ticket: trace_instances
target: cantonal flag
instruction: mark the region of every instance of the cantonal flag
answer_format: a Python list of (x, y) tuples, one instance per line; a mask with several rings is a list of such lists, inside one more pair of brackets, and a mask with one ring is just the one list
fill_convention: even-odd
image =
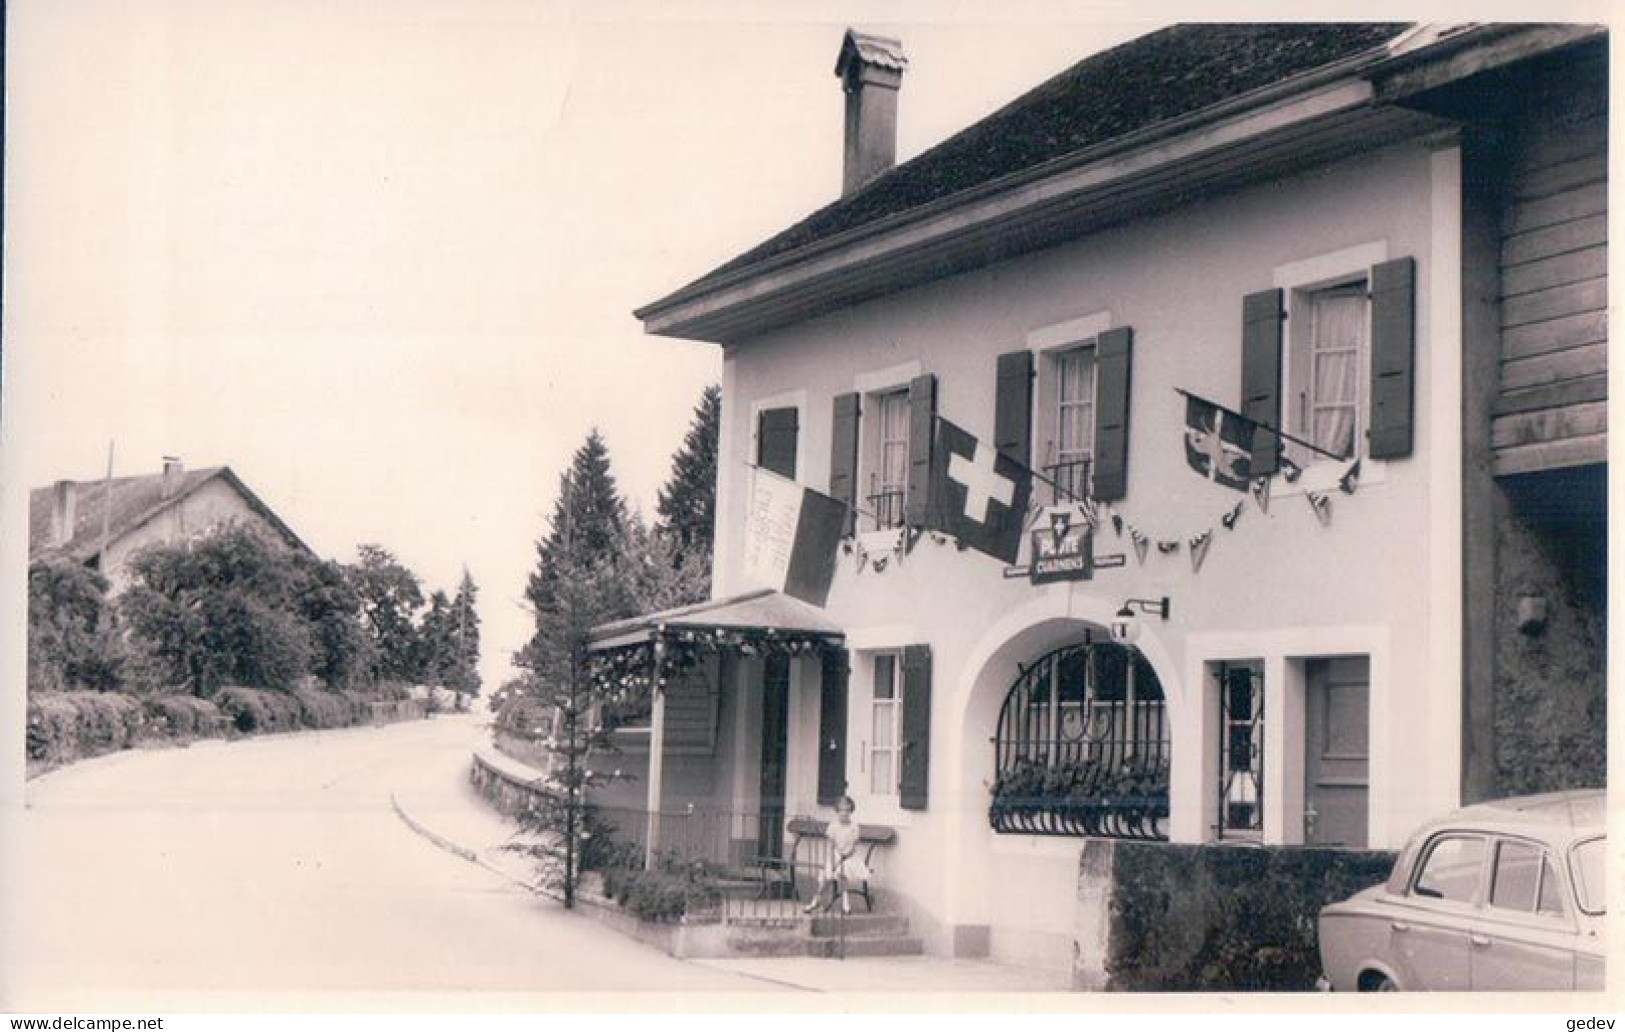
[(752, 468), (753, 481), (746, 521), (742, 579), (748, 586), (769, 588), (821, 607), (826, 603), (835, 568), (837, 549), (846, 521), (846, 506), (837, 500), (758, 466)]
[(1219, 484), (1238, 491), (1247, 491), (1251, 481), (1251, 443), (1258, 424), (1238, 414), (1199, 397), (1187, 394), (1187, 412), (1185, 432), (1185, 447), (1187, 460), (1192, 469)]

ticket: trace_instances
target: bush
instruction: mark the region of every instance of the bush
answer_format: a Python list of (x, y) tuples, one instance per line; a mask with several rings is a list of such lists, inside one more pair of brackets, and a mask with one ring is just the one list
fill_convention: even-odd
[(213, 702), (184, 694), (158, 694), (145, 697), (143, 703), (149, 720), (150, 730), (158, 734), (173, 737), (196, 736), (210, 737), (224, 734), (225, 717)]
[(230, 718), (237, 731), (244, 733), (297, 731), (302, 725), (302, 708), (299, 701), (289, 693), (233, 686), (220, 689), (215, 695), (213, 700), (224, 714)]
[(603, 871), (604, 892), (623, 908), (645, 921), (675, 921), (690, 912), (716, 907), (720, 900), (720, 891), (706, 881), (704, 866), (698, 864), (687, 866), (671, 861), (663, 861), (660, 867), (649, 871), (617, 866), (606, 867)]
[(351, 699), (340, 693), (311, 688), (297, 689), (291, 694), (302, 710), (301, 720), (304, 727), (322, 729), (351, 726), (361, 721), (361, 712)]
[(73, 691), (58, 693), (43, 693), (29, 699), (26, 739), (29, 760), (54, 764), (128, 748), (145, 729), (147, 722), (141, 703), (130, 696), (114, 692)]

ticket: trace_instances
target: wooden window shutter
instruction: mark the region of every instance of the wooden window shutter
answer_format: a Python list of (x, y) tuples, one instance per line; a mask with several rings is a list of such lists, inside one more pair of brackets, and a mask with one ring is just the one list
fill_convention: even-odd
[(1414, 414), (1415, 260), (1410, 256), (1378, 264), (1371, 269), (1371, 389), (1369, 454), (1372, 459), (1392, 459), (1410, 456), (1413, 446)]
[(909, 466), (905, 502), (905, 522), (912, 527), (924, 526), (927, 522), (932, 452), (936, 406), (936, 377), (932, 374), (923, 374), (910, 381), (908, 393), (910, 411), (909, 422)]
[(1022, 350), (998, 356), (995, 407), (995, 446), (1000, 453), (1025, 466), (1031, 466), (1032, 397), (1033, 383), (1033, 356), (1030, 351)]
[(847, 791), (846, 767), (849, 654), (845, 649), (829, 649), (822, 654), (822, 683), (820, 701), (817, 800), (820, 805), (834, 806)]
[(928, 645), (905, 646), (902, 655), (902, 685), (901, 760), (899, 785), (900, 805), (905, 809), (922, 810), (927, 808), (929, 771), (931, 696), (931, 653)]
[(1132, 329), (1123, 327), (1108, 330), (1098, 336), (1096, 349), (1097, 387), (1095, 447), (1092, 497), (1100, 502), (1121, 500), (1126, 494), (1132, 354)]
[[(1284, 309), (1282, 288), (1274, 288), (1244, 296), (1243, 304), (1242, 377), (1242, 415), (1276, 429), (1281, 429), (1282, 403), (1281, 383)], [(1252, 443), (1251, 474), (1256, 477), (1274, 474), (1279, 466), (1281, 439), (1276, 433), (1261, 429), (1255, 431)]]
[(790, 479), (796, 478), (798, 423), (798, 408), (788, 407), (760, 411), (758, 418), (758, 465)]
[(848, 507), (843, 533), (850, 534), (854, 528), (856, 516), (860, 397), (857, 392), (838, 395), (834, 398), (832, 428), (832, 451), (830, 467), (829, 495)]

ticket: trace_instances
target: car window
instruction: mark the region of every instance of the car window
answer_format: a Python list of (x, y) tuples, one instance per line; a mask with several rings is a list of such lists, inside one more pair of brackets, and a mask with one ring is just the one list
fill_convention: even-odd
[(1413, 895), (1428, 898), (1470, 903), (1477, 898), (1483, 875), (1483, 862), (1487, 850), (1483, 838), (1464, 836), (1443, 836), (1433, 843), (1423, 861), (1413, 889)]
[(1563, 917), (1567, 911), (1562, 899), (1561, 884), (1544, 849), (1533, 843), (1514, 840), (1502, 840), (1497, 845), (1489, 901), (1491, 906), (1499, 909), (1557, 917)]
[(1534, 911), (1541, 876), (1542, 850), (1530, 843), (1502, 840), (1498, 845), (1490, 896), (1490, 905), (1497, 908), (1529, 912)]
[(1577, 844), (1570, 852), (1570, 872), (1574, 882), (1579, 907), (1588, 914), (1601, 914), (1605, 912), (1605, 866), (1606, 838), (1596, 838)]
[(1545, 916), (1561, 917), (1566, 914), (1566, 907), (1563, 901), (1561, 885), (1549, 858), (1543, 858), (1541, 882), (1538, 900), (1537, 912)]

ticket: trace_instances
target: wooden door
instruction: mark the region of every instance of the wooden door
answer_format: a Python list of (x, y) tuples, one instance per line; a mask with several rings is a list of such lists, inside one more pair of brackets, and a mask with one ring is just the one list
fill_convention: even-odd
[(1365, 656), (1308, 661), (1306, 672), (1305, 797), (1304, 838), (1305, 844), (1364, 848), (1368, 843), (1369, 779), (1369, 660)]

